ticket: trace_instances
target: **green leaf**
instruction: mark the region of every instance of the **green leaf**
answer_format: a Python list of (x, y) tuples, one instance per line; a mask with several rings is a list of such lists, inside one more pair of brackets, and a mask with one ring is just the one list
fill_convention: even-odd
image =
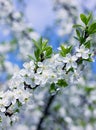
[(82, 59), (89, 62), (93, 62), (92, 58), (87, 58), (89, 59)]
[(27, 31), (30, 32), (35, 31), (31, 28), (28, 28)]
[(38, 49), (34, 51), (34, 54), (38, 62), (40, 54), (40, 50)]
[(51, 56), (52, 52), (52, 47), (48, 46), (45, 48), (46, 54), (46, 58)]
[(96, 122), (96, 118), (94, 117), (90, 117), (89, 123), (90, 121), (91, 124), (95, 124)]
[(80, 14), (80, 17), (82, 21), (86, 26), (88, 22), (87, 23), (87, 18), (84, 14)]
[(72, 46), (66, 47), (68, 48), (64, 47), (63, 43), (61, 46), (61, 49), (60, 53), (64, 58), (66, 55), (66, 54), (70, 53), (72, 49)]
[(92, 18), (92, 13), (89, 13), (88, 17), (87, 18), (87, 23), (89, 23), (89, 22)]
[(54, 110), (57, 112), (61, 107), (61, 105), (60, 104), (56, 104), (54, 107)]
[(64, 80), (66, 79), (62, 79), (58, 80), (57, 86), (58, 85), (61, 87), (67, 87), (68, 85), (68, 83)]
[(88, 29), (89, 34), (93, 34), (96, 33), (96, 22), (95, 22), (91, 24)]
[(78, 37), (74, 36), (74, 38), (78, 41), (79, 41)]
[(40, 37), (40, 40), (39, 38), (38, 43), (40, 50), (42, 49), (42, 37)]
[(70, 53), (72, 49), (73, 46), (69, 46), (67, 49), (67, 53)]
[(18, 109), (16, 109), (15, 112), (18, 113), (21, 111)]
[(77, 28), (76, 30), (76, 33), (79, 38), (80, 38), (80, 32)]
[(13, 121), (11, 119), (10, 123), (11, 127), (13, 125)]
[(88, 41), (85, 43), (84, 42), (85, 48), (86, 48), (90, 49), (91, 45), (90, 40)]
[(39, 44), (38, 46), (38, 42), (33, 39), (32, 40), (32, 41), (34, 44), (36, 48), (40, 49)]
[(42, 44), (42, 50), (43, 52), (46, 47), (48, 42), (48, 40), (45, 40)]
[(2, 121), (2, 117), (0, 115), (0, 124)]
[(73, 27), (74, 28), (82, 28), (83, 26), (78, 24), (74, 24)]
[(88, 94), (95, 89), (93, 88), (95, 87), (91, 87), (87, 86), (86, 85), (85, 90)]
[[(86, 38), (81, 36), (80, 39), (80, 44), (84, 44), (86, 40)], [(83, 33), (82, 32), (82, 34), (83, 34)]]
[(84, 59), (80, 58), (77, 60), (77, 64), (79, 65), (82, 64), (83, 60)]
[(50, 85), (50, 89), (49, 92), (52, 93), (56, 92), (56, 88), (55, 83), (53, 83)]
[(18, 107), (21, 107), (22, 105), (22, 104), (18, 99), (17, 102)]
[(94, 109), (95, 108), (91, 105), (89, 105), (88, 108), (90, 111), (93, 111)]

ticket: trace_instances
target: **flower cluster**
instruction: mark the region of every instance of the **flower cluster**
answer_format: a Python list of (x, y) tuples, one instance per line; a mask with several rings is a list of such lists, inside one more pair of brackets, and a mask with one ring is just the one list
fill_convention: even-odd
[[(85, 59), (88, 60), (91, 56), (92, 55), (89, 49), (85, 48), (82, 44), (77, 50), (77, 47), (74, 54), (70, 54), (71, 48), (72, 47), (68, 47), (64, 48), (64, 45), (61, 45), (60, 52), (59, 52), (56, 54), (51, 54), (50, 58), (43, 59), (37, 60), (39, 61), (32, 60), (29, 62), (24, 63), (23, 66), (24, 68), (19, 71), (16, 73), (15, 73), (10, 82), (8, 91), (2, 92), (1, 91), (0, 102), (0, 111), (5, 113), (5, 115), (9, 115), (11, 114), (7, 111), (11, 109), (9, 108), (14, 106), (14, 109), (12, 113), (13, 115), (15, 108), (15, 104), (16, 106), (17, 102), (21, 103), (22, 105), (27, 102), (26, 101), (32, 97), (32, 93), (31, 95), (30, 92), (38, 87), (48, 87), (48, 88), (50, 91), (52, 93), (56, 91), (61, 87), (65, 87), (69, 84), (70, 85), (74, 84), (75, 82), (79, 80), (79, 76), (78, 76), (81, 70), (80, 69), (83, 63), (84, 64), (85, 64), (86, 61), (84, 61)], [(44, 50), (44, 54), (46, 55), (47, 54), (49, 50)], [(81, 64), (78, 62), (81, 58), (82, 60), (82, 64)], [(42, 41), (42, 46), (44, 46), (45, 42), (46, 41)], [(65, 56), (60, 55), (62, 54), (65, 54)], [(46, 49), (47, 45), (47, 43), (45, 47)], [(65, 49), (65, 51), (63, 50), (61, 49)], [(52, 49), (49, 47), (48, 47), (48, 48)], [(50, 53), (49, 54), (50, 56)], [(28, 90), (30, 91), (27, 91)]]

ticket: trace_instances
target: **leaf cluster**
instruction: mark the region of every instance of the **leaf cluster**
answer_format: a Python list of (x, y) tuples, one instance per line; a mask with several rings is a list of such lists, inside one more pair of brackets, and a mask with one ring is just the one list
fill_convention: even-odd
[(72, 48), (72, 46), (65, 47), (63, 43), (60, 47), (61, 48), (60, 52), (61, 56), (66, 57), (67, 54), (71, 52)]
[(80, 45), (84, 44), (86, 48), (90, 48), (91, 44), (91, 40), (89, 40), (88, 41), (88, 37), (90, 39), (91, 35), (94, 35), (92, 34), (96, 33), (96, 21), (93, 21), (93, 18), (92, 13), (89, 13), (88, 16), (84, 14), (80, 14), (80, 18), (84, 25), (76, 24), (72, 26), (75, 28), (76, 28), (76, 35), (78, 36), (74, 37), (74, 38), (79, 41)]
[(52, 49), (52, 47), (48, 45), (48, 40), (43, 40), (42, 37), (37, 41), (36, 42), (33, 38), (32, 40), (35, 46), (34, 57), (29, 56), (29, 58), (30, 58), (38, 62), (39, 61), (41, 61), (41, 63), (44, 59), (49, 58), (50, 58), (53, 52)]

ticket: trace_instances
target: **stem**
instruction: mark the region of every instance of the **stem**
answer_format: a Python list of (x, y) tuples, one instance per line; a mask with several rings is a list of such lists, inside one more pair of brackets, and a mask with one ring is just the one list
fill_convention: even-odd
[(54, 100), (54, 99), (56, 96), (56, 94), (52, 95), (51, 95), (48, 100), (47, 104), (45, 104), (45, 108), (43, 114), (43, 116), (41, 117), (39, 122), (37, 126), (37, 130), (42, 130), (42, 125), (44, 121), (44, 120), (49, 114), (49, 110), (51, 105)]

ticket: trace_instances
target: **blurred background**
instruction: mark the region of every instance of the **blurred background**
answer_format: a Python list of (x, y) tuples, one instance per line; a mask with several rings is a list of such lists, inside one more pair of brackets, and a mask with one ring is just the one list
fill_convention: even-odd
[[(39, 40), (37, 39), (41, 36), (44, 38), (49, 40), (49, 44), (53, 47), (54, 51), (56, 51), (60, 44), (63, 43), (70, 45), (74, 45), (77, 41), (74, 39), (75, 33), (72, 27), (74, 23), (75, 24), (81, 23), (79, 16), (81, 12), (82, 13), (89, 14), (87, 13), (92, 12), (94, 18), (96, 19), (96, 0), (56, 0), (0, 0), (0, 89), (6, 89), (9, 81), (13, 74), (19, 70), (22, 66), (24, 62), (29, 61), (28, 55), (33, 55), (34, 46), (31, 39)], [(50, 110), (51, 112), (50, 117), (46, 118), (44, 124), (43, 123), (44, 130), (95, 130), (96, 128), (96, 70), (96, 62), (92, 63), (90, 65), (85, 69), (84, 74), (82, 81), (78, 86), (71, 88), (58, 96), (55, 100)], [(43, 106), (42, 102), (45, 103), (44, 99), (45, 97), (45, 89), (44, 92), (40, 92), (40, 98), (35, 97), (38, 103), (33, 106), (32, 110), (30, 107), (31, 115), (29, 113), (29, 107), (25, 112), (21, 113), (21, 122), (17, 123), (19, 125), (15, 125), (12, 127), (5, 127), (10, 130), (14, 128), (17, 130), (35, 130), (39, 120), (40, 116), (42, 113)], [(92, 42), (93, 48), (96, 55), (96, 36), (93, 36)], [(29, 122), (30, 118), (35, 120)], [(24, 119), (22, 121), (22, 114)], [(70, 97), (68, 96), (70, 92)], [(33, 110), (34, 107), (34, 112)], [(95, 57), (96, 60), (96, 56)]]

